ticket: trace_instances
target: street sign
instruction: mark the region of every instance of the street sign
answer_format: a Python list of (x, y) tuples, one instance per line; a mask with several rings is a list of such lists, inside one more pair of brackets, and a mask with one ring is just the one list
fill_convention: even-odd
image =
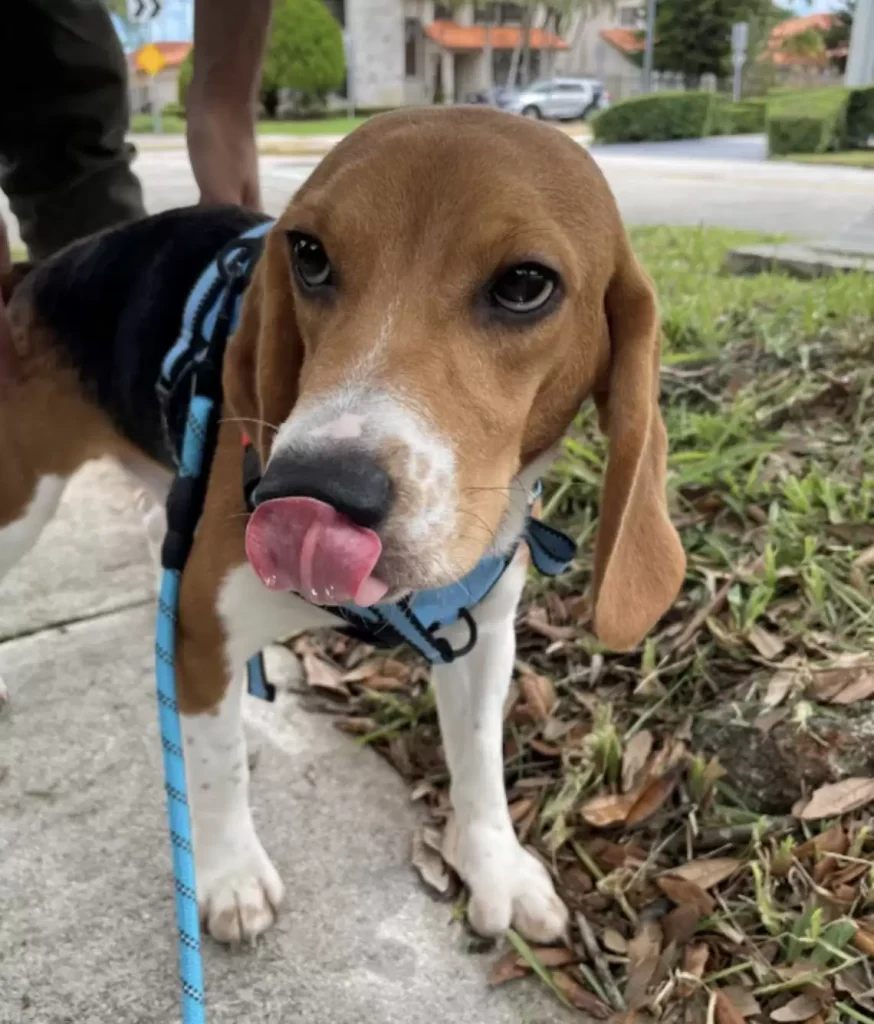
[(747, 52), (749, 25), (745, 21), (733, 24), (731, 37), (732, 53), (735, 60), (744, 60)]
[(151, 77), (156, 75), (166, 66), (166, 59), (160, 49), (151, 42), (138, 50), (136, 54), (135, 61), (138, 68), (143, 71)]
[(746, 59), (748, 42), (749, 26), (747, 22), (740, 22), (732, 25), (731, 42), (734, 72), (733, 79), (733, 102), (737, 102), (741, 99), (742, 73)]
[(157, 17), (161, 10), (161, 6), (162, 0), (127, 0), (127, 17), (129, 21), (141, 24), (147, 23)]

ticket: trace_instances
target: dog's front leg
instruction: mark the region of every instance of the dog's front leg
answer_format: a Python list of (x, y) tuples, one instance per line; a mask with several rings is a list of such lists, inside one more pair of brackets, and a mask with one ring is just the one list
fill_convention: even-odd
[(177, 639), (177, 690), (181, 716), (192, 819), (198, 896), (201, 918), (208, 932), (220, 942), (251, 941), (271, 926), (283, 894), (283, 885), (256, 833), (249, 804), (249, 770), (242, 717), (246, 654), (258, 649), (263, 638), (257, 635), (240, 637), (226, 628), (219, 606), (221, 587), (197, 548), (184, 581)]
[[(556, 940), (567, 926), (567, 910), (556, 894), (550, 876), (542, 864), (519, 844), (508, 813), (503, 772), (503, 709), (515, 659), (515, 612), (525, 580), (527, 552), (522, 549), (490, 595), (476, 610), (478, 641), (472, 652), (449, 665), (435, 666), (433, 672), (443, 744), (451, 774), (451, 796), (454, 812), (444, 843), (444, 855), (470, 888), (469, 917), (472, 927), (482, 935), (499, 935), (512, 925), (528, 938), (542, 943)], [(466, 625), (459, 624), (446, 632), (454, 646), (464, 644)]]

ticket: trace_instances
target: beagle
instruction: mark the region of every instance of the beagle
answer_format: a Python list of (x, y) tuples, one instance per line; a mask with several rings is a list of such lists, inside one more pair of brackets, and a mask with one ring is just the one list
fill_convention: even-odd
[[(514, 664), (514, 620), (529, 560), (522, 538), (531, 495), (584, 400), (593, 397), (610, 445), (595, 553), (593, 628), (607, 646), (622, 650), (637, 644), (677, 595), (684, 573), (684, 554), (665, 507), (666, 435), (658, 407), (659, 327), (655, 297), (631, 250), (609, 187), (587, 152), (554, 128), (481, 107), (400, 111), (371, 119), (328, 154), (263, 238), (221, 366), (222, 411), (200, 520), (181, 582), (176, 665), (192, 806), (199, 902), (206, 929), (228, 943), (256, 937), (270, 926), (283, 896), (283, 885), (258, 838), (250, 811), (241, 706), (246, 661), (278, 637), (342, 623), (330, 609), (339, 595), (364, 607), (385, 606), (462, 579), (487, 555), (507, 556), (505, 570), (473, 612), (478, 640), (468, 653), (432, 668), (454, 811), (445, 854), (469, 887), (469, 921), (479, 933), (495, 936), (512, 925), (534, 942), (554, 941), (566, 928), (567, 913), (544, 866), (518, 843), (507, 811), (502, 763), (502, 711)], [(267, 219), (238, 209), (190, 208), (151, 217), (78, 242), (35, 268), (17, 268), (3, 284), (13, 333), (0, 360), (0, 575), (27, 552), (53, 514), (69, 477), (86, 461), (108, 455), (120, 461), (152, 496), (149, 535), (158, 540), (174, 463), (155, 390), (162, 364), (176, 339), (188, 295), (217, 252)], [(248, 435), (262, 471), (249, 515), (243, 489), (244, 435)], [(468, 642), (466, 623), (440, 631), (457, 651)]]

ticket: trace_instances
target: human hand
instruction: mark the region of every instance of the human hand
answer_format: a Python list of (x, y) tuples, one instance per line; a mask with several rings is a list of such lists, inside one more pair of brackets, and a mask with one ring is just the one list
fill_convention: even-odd
[(248, 107), (235, 106), (192, 93), (193, 88), (188, 95), (186, 136), (190, 161), (203, 204), (234, 204), (261, 211), (261, 202), (255, 134), (254, 111)]

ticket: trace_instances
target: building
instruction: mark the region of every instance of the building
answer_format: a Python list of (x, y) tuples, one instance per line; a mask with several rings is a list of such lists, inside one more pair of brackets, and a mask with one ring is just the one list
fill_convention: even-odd
[(569, 49), (558, 58), (557, 65), (562, 73), (594, 76), (603, 82), (615, 100), (635, 90), (640, 77), (640, 68), (634, 57), (643, 51), (644, 45), (642, 35), (645, 25), (642, 3), (624, 3), (614, 6), (601, 6), (593, 10), (585, 7), (576, 11), (566, 34)]
[(136, 58), (142, 47), (127, 55), (129, 99), (132, 113), (145, 113), (151, 111), (153, 101), (160, 111), (169, 104), (178, 103), (178, 81), (181, 67), (192, 48), (191, 42), (169, 42), (163, 41), (151, 44), (162, 53), (166, 61), (164, 68), (154, 77), (154, 81), (150, 84), (149, 76), (138, 68)]
[[(358, 108), (378, 108), (437, 102), (460, 102), (495, 85), (505, 85), (512, 66), (518, 66), (523, 37), (523, 8), (511, 3), (498, 4), (485, 11), (476, 10), (471, 3), (452, 8), (427, 0), (329, 0), (328, 6), (344, 28), (347, 52), (349, 98)], [(530, 36), (531, 76), (552, 74), (554, 57), (568, 46), (558, 35), (543, 28), (546, 11), (535, 11)]]

